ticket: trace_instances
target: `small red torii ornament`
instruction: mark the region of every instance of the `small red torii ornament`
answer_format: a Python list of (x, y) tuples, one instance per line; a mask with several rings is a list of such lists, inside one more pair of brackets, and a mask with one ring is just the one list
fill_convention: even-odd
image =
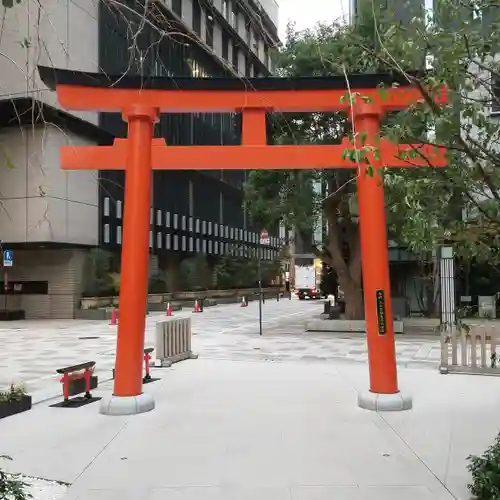
[[(411, 407), (411, 399), (400, 394), (398, 386), (390, 291), (387, 233), (381, 167), (446, 166), (444, 149), (426, 145), (396, 145), (379, 137), (381, 120), (386, 113), (406, 108), (423, 99), (420, 90), (408, 84), (406, 79), (392, 75), (362, 75), (303, 78), (257, 78), (241, 80), (234, 78), (188, 78), (116, 76), (39, 67), (40, 77), (49, 88), (56, 90), (61, 107), (74, 110), (120, 112), (128, 125), (128, 139), (116, 139), (112, 146), (66, 146), (61, 148), (61, 167), (68, 170), (126, 170), (120, 298), (114, 395), (101, 406), (101, 412), (109, 414), (137, 413), (154, 409), (154, 399), (142, 392), (142, 367), (148, 274), (151, 185), (152, 170), (277, 169), (310, 169), (359, 168), (357, 180), (364, 296), (369, 361), (370, 391), (359, 396), (359, 406), (375, 410), (403, 410)], [(153, 139), (153, 129), (161, 112), (178, 113), (205, 112), (242, 112), (242, 144), (234, 146), (168, 146), (163, 139)], [(265, 113), (274, 112), (345, 112), (348, 118), (353, 117), (354, 145), (345, 138), (341, 145), (267, 145)], [(366, 161), (354, 162), (345, 150), (364, 150)], [(435, 98), (437, 104), (447, 103), (446, 89), (440, 89)], [(391, 88), (378, 89), (380, 83)]]

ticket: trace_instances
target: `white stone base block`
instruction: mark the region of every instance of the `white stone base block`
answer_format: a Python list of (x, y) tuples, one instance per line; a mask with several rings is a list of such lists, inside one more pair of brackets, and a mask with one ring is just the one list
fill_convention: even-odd
[(104, 415), (116, 416), (125, 415), (131, 415), (148, 412), (155, 408), (155, 402), (153, 396), (149, 394), (143, 393), (137, 396), (122, 397), (113, 395), (103, 398), (100, 403), (100, 413)]
[(380, 394), (369, 391), (358, 394), (358, 406), (364, 409), (374, 411), (404, 411), (412, 408), (412, 399), (409, 395), (404, 395), (400, 392), (393, 394)]

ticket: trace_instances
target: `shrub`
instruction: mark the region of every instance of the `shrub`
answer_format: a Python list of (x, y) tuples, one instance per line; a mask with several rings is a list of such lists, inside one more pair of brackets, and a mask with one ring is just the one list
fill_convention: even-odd
[(23, 385), (16, 385), (12, 384), (8, 390), (4, 391), (0, 391), (0, 403), (5, 403), (9, 402), (18, 401), (22, 399), (22, 397), (26, 395), (25, 389)]
[(495, 439), (494, 443), (480, 456), (470, 456), (466, 459), (470, 461), (468, 468), (472, 476), (472, 483), (467, 486), (476, 500), (500, 500), (500, 434), (498, 434)]
[(211, 272), (206, 256), (202, 254), (199, 254), (194, 257), (185, 259), (180, 263), (180, 278), (182, 290), (193, 291), (205, 290), (210, 287), (212, 279)]
[[(0, 468), (0, 499), (11, 500), (28, 500), (32, 498), (32, 495), (27, 491), (28, 485), (20, 479), (20, 475), (8, 474), (1, 469)], [(9, 456), (0, 456), (3, 459), (12, 460)]]
[(99, 297), (110, 296), (116, 293), (116, 276), (112, 276), (119, 268), (119, 255), (104, 250), (99, 248), (93, 248), (87, 256), (84, 278), (84, 286), (83, 296), (88, 297)]

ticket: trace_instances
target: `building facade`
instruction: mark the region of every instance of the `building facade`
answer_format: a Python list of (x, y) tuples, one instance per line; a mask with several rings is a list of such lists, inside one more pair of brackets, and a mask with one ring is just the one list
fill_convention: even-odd
[[(36, 69), (38, 64), (85, 71), (167, 77), (262, 76), (272, 73), (272, 50), (277, 44), (277, 5), (274, 1), (222, 0), (170, 0), (148, 3), (146, 9), (126, 0), (121, 3), (50, 0), (43, 6), (17, 4), (6, 10), (5, 30), (0, 41), (0, 49), (8, 56), (0, 61), (0, 78), (2, 82), (0, 148), (3, 167), (0, 172), (1, 184), (0, 236), (2, 247), (14, 250), (14, 265), (5, 270), (0, 292), (5, 300), (1, 308), (24, 310), (28, 318), (72, 317), (84, 289), (88, 249), (98, 246), (119, 253), (121, 242), (121, 223), (124, 206), (123, 191), (125, 179), (123, 172), (65, 172), (60, 169), (59, 150), (60, 145), (110, 144), (114, 138), (126, 136), (126, 125), (117, 114), (66, 112), (60, 109), (54, 93), (47, 91), (39, 80)], [(244, 172), (215, 170), (208, 172), (155, 172), (152, 179), (153, 201), (151, 212), (151, 275), (163, 269), (175, 288), (176, 270), (183, 259), (201, 253), (214, 260), (227, 253), (244, 256), (259, 254), (264, 258), (275, 258), (279, 248), (278, 228), (268, 228), (272, 244), (262, 248), (243, 203)], [(234, 144), (239, 142), (241, 122), (239, 115), (219, 114), (174, 115), (163, 114), (155, 132), (169, 144)]]
[(362, 13), (364, 8), (367, 8), (368, 15), (372, 16), (374, 12), (381, 11), (390, 12), (394, 20), (404, 23), (409, 23), (413, 17), (419, 16), (424, 8), (432, 8), (433, 0), (375, 0), (371, 1), (363, 0), (350, 0), (349, 8), (350, 14), (350, 19), (351, 23), (355, 22)]

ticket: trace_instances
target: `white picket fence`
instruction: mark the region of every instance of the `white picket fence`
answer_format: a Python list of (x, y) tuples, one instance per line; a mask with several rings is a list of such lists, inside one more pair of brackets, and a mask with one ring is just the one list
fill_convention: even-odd
[(441, 334), (441, 356), (440, 373), (461, 373), (491, 375), (500, 375), (500, 370), (497, 351), (500, 341), (500, 335), (498, 329), (493, 325), (484, 324), (482, 325), (471, 325), (458, 328), (454, 326), (445, 329)]
[(170, 317), (165, 317), (156, 323), (156, 360), (155, 364), (164, 367), (169, 366), (173, 363), (188, 359), (196, 359), (198, 356), (191, 351), (191, 340), (192, 336), (191, 325), (191, 317), (185, 317), (178, 318)]

